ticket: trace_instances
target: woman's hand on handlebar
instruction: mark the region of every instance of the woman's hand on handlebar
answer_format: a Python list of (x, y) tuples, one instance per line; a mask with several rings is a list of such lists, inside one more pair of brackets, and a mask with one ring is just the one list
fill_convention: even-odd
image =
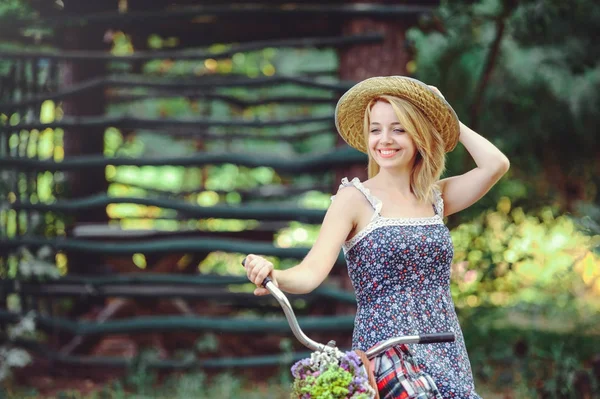
[(262, 287), (262, 283), (268, 276), (277, 287), (278, 285), (273, 273), (274, 268), (272, 263), (258, 255), (248, 254), (245, 260), (245, 266), (248, 279), (253, 283), (257, 285), (257, 287), (254, 291), (255, 296), (269, 295), (269, 292), (266, 288)]

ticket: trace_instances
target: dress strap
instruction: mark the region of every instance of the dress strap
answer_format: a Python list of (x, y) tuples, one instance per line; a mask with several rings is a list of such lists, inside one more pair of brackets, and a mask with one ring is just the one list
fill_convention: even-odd
[(444, 216), (444, 203), (442, 195), (438, 187), (434, 187), (433, 190), (434, 205), (433, 203), (435, 213), (439, 216), (443, 218)]
[[(350, 181), (345, 176), (341, 181), (341, 183), (338, 190), (343, 188), (352, 186), (359, 190), (365, 197), (374, 209), (375, 211), (373, 219), (380, 216), (382, 206), (382, 202), (377, 198), (371, 194), (369, 189), (365, 187), (360, 180), (356, 177)], [(335, 195), (331, 197), (332, 201), (335, 197)]]

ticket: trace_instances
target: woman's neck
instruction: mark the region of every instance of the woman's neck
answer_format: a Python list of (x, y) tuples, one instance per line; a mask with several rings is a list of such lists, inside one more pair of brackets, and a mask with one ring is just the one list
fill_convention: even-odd
[(411, 175), (409, 171), (405, 170), (397, 170), (395, 171), (387, 169), (381, 169), (377, 175), (372, 179), (374, 183), (381, 187), (401, 194), (408, 197), (413, 195), (411, 187)]

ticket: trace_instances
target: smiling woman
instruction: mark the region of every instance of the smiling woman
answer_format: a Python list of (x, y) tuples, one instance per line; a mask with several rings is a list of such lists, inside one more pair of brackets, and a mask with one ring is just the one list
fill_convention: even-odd
[(369, 148), (376, 158), (381, 162), (387, 159), (394, 159), (397, 164), (401, 159), (403, 164), (408, 167), (413, 162), (416, 152), (414, 143), (410, 136), (406, 134), (406, 130), (398, 120), (391, 103), (379, 99), (375, 103), (367, 108), (366, 122), (370, 121), (369, 133), (368, 138)]
[[(440, 390), (432, 389), (425, 398), (481, 398), (475, 391), (471, 367), (450, 290), (450, 273), (454, 250), (449, 230), (444, 223), (444, 217), (468, 207), (482, 197), (508, 169), (508, 160), (496, 147), (460, 122), (452, 108), (437, 90), (411, 78), (394, 76), (371, 78), (357, 84), (341, 97), (335, 111), (336, 125), (341, 136), (351, 146), (369, 155), (369, 180), (344, 179), (326, 214), (316, 242), (306, 257), (298, 266), (285, 270), (273, 270), (273, 265), (261, 256), (248, 255), (246, 265), (248, 278), (257, 285), (256, 295), (267, 294), (260, 285), (268, 275), (282, 290), (292, 293), (306, 293), (312, 291), (327, 277), (342, 247), (357, 299), (357, 311), (353, 336), (353, 349), (367, 351), (382, 342), (397, 336), (449, 332), (456, 334), (456, 342), (410, 347), (417, 365), (432, 377)], [(386, 352), (376, 360), (392, 365), (389, 372), (374, 372), (382, 398), (400, 398), (401, 382), (410, 379), (402, 373), (408, 360)], [(464, 145), (478, 166), (464, 175), (439, 180), (445, 165), (445, 154), (453, 149), (459, 141)]]
[(433, 201), (432, 185), (439, 179), (445, 165), (444, 143), (432, 124), (423, 115), (417, 108), (408, 101), (390, 96), (380, 96), (369, 103), (365, 111), (364, 122), (364, 132), (369, 150), (369, 178), (375, 177), (379, 172), (381, 167), (393, 167), (404, 169), (405, 174), (410, 177), (410, 187), (412, 191), (419, 200), (430, 203)]

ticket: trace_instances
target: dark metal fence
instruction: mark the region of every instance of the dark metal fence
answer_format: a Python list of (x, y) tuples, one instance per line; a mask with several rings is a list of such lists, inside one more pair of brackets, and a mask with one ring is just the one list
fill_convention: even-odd
[[(16, 344), (31, 350), (55, 363), (76, 365), (127, 366), (129, 359), (86, 356), (87, 341), (111, 334), (184, 331), (197, 333), (260, 334), (289, 334), (289, 329), (284, 318), (264, 320), (236, 315), (241, 310), (276, 311), (273, 301), (230, 288), (246, 282), (240, 277), (155, 271), (120, 274), (111, 262), (140, 253), (148, 257), (175, 254), (201, 259), (214, 251), (230, 253), (258, 253), (285, 258), (302, 259), (308, 248), (283, 248), (273, 244), (273, 233), (288, 221), (319, 224), (325, 211), (303, 208), (280, 202), (311, 190), (329, 191), (334, 187), (333, 170), (365, 161), (363, 155), (334, 145), (315, 155), (284, 156), (201, 149), (209, 141), (255, 140), (300, 142), (318, 135), (334, 134), (331, 116), (313, 115), (309, 107), (319, 104), (333, 106), (338, 95), (350, 84), (314, 76), (279, 76), (250, 78), (232, 75), (169, 78), (132, 74), (109, 74), (65, 85), (63, 77), (80, 63), (141, 62), (155, 59), (198, 60), (227, 58), (237, 53), (271, 47), (328, 47), (381, 41), (379, 33), (357, 36), (297, 39), (242, 44), (218, 53), (203, 51), (142, 52), (119, 57), (98, 51), (1, 51), (0, 122), (0, 167), (2, 171), (0, 249), (0, 308), (7, 309), (9, 296), (18, 295), (21, 311), (0, 310), (0, 325), (16, 323), (33, 310), (38, 329), (46, 334), (45, 341), (17, 340)], [(272, 168), (292, 184), (238, 191), (243, 203), (236, 205), (219, 204), (205, 208), (186, 200), (186, 192), (165, 192), (149, 187), (148, 196), (120, 197), (104, 192), (72, 195), (72, 179), (86, 179), (88, 170), (125, 165), (203, 167), (222, 164)], [(101, 115), (61, 115), (61, 101), (98, 101), (119, 104), (146, 99), (184, 97), (207, 103), (221, 102), (240, 109), (267, 104), (308, 108), (303, 117), (280, 119), (215, 119), (209, 114), (194, 119)], [(89, 128), (101, 129), (116, 128), (125, 130), (148, 129), (203, 144), (198, 151), (186, 157), (131, 158), (103, 156), (101, 147), (93, 154), (72, 152), (65, 155), (66, 140), (84, 140)], [(108, 219), (105, 223), (82, 224), (87, 212), (103, 213), (107, 206), (126, 203), (175, 210), (176, 218), (258, 220), (267, 234), (260, 234), (261, 229), (243, 232), (171, 231), (112, 229)], [(260, 355), (234, 359), (210, 359), (164, 360), (153, 365), (160, 368), (221, 367), (278, 364), (282, 358), (274, 354)], [(118, 308), (126, 301), (162, 300), (183, 301), (185, 310), (178, 314), (114, 318)], [(307, 313), (299, 322), (307, 333), (350, 333), (353, 315), (315, 317)], [(222, 88), (260, 88), (288, 85), (315, 89), (319, 94), (246, 98), (220, 92)], [(295, 298), (296, 303), (317, 311), (323, 303), (355, 304), (352, 294), (326, 286), (309, 295)], [(231, 314), (217, 317), (188, 310), (194, 300), (226, 305)], [(81, 319), (92, 304), (99, 305), (102, 309), (95, 319)], [(301, 184), (293, 176), (318, 176), (321, 183)], [(67, 298), (76, 305), (66, 312), (58, 305)], [(273, 133), (273, 128), (294, 127), (295, 133)], [(143, 94), (119, 91), (124, 88), (143, 89)], [(268, 200), (266, 204), (255, 204), (244, 201)], [(44, 107), (51, 107), (50, 117), (44, 114)], [(301, 352), (291, 356), (295, 358), (306, 356)]]

